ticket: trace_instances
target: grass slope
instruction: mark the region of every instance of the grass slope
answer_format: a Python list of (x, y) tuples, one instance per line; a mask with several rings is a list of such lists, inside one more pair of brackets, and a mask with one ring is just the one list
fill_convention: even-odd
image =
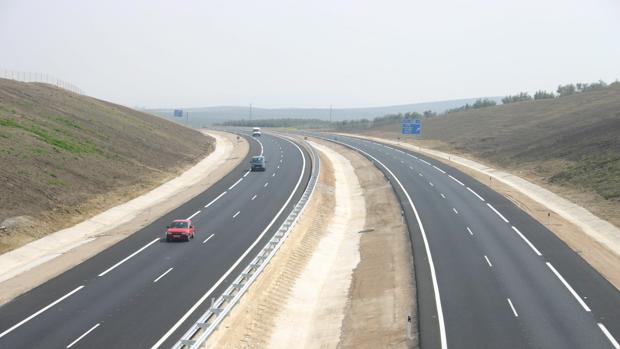
[[(7, 218), (26, 215), (34, 217), (33, 238), (74, 221), (74, 216), (105, 208), (109, 204), (143, 192), (180, 172), (212, 151), (214, 141), (199, 133), (160, 118), (100, 100), (67, 92), (49, 85), (0, 79), (0, 188), (0, 222)], [(65, 224), (48, 224), (51, 218), (60, 216)], [(10, 248), (5, 245), (0, 234), (0, 251)], [(16, 234), (10, 230), (1, 234)]]
[[(545, 183), (571, 188), (577, 191), (594, 192), (608, 202), (620, 207), (620, 85), (615, 84), (605, 89), (553, 99), (521, 102), (487, 108), (448, 114), (444, 116), (423, 120), (423, 135), (417, 139), (436, 148), (471, 155), (476, 158), (514, 171), (533, 175)], [(397, 138), (400, 125), (394, 124), (368, 130), (364, 133)]]

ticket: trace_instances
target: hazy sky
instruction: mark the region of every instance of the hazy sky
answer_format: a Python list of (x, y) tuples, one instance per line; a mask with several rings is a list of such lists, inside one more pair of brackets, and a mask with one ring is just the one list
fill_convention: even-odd
[(45, 72), (74, 83), (92, 96), (132, 106), (160, 107), (230, 105), (253, 105), (264, 107), (376, 106), (481, 96), (492, 96), (541, 89), (555, 89), (559, 83), (620, 79), (620, 0), (549, 0), (359, 1), (318, 0), (308, 1), (259, 0), (251, 1), (132, 1), (0, 0), (0, 69)]

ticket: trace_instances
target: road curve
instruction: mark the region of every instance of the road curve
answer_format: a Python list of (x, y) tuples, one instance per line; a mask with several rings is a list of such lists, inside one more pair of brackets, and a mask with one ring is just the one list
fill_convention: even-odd
[(620, 335), (620, 292), (551, 232), (507, 199), (458, 170), (425, 156), (407, 150), (353, 137), (317, 133), (312, 134), (351, 147), (368, 157), (390, 180), (401, 201), (412, 239), (415, 262), (420, 323), (420, 343), (423, 348), (617, 348)]
[[(209, 306), (208, 300), (219, 295), (271, 237), (298, 200), (307, 184), (312, 166), (309, 156), (303, 148), (284, 138), (265, 134), (259, 138), (247, 137), (250, 144), (250, 152), (240, 165), (209, 189), (122, 241), (66, 272), (0, 307), (0, 348), (132, 348), (171, 347), (187, 329)], [(164, 228), (171, 220), (192, 217), (197, 228), (196, 238), (188, 243), (167, 243), (162, 240)], [(266, 156), (268, 169), (264, 172), (248, 172), (248, 157), (261, 153)]]

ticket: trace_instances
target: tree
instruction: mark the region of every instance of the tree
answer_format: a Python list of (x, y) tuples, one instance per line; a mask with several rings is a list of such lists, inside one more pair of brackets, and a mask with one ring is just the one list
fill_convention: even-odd
[(505, 97), (502, 99), (502, 103), (505, 104), (517, 102), (532, 100), (532, 97), (526, 92), (522, 92), (516, 95), (509, 95)]
[(560, 97), (572, 95), (576, 93), (577, 91), (576, 86), (573, 84), (568, 84), (566, 85), (559, 85), (557, 91)]
[(534, 94), (534, 98), (535, 100), (546, 99), (551, 99), (555, 97), (554, 93), (552, 92), (548, 92), (543, 90), (539, 90)]
[(497, 104), (495, 101), (489, 99), (483, 98), (485, 99), (480, 99), (476, 100), (472, 106), (472, 108), (478, 109), (479, 108), (483, 108), (487, 107), (494, 106)]
[(427, 110), (423, 112), (423, 116), (428, 118), (429, 117), (433, 117), (437, 115), (437, 113), (430, 110)]

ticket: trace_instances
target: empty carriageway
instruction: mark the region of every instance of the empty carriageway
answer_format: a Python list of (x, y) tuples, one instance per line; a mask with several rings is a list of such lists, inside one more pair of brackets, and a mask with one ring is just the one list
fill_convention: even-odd
[(386, 174), (399, 195), (406, 216), (413, 242), (419, 301), (421, 347), (484, 348), (614, 348), (620, 335), (620, 294), (614, 287), (552, 233), (504, 197), (457, 170), (429, 157), (394, 147), (352, 137), (324, 135), (320, 136), (354, 148), (368, 157)]
[[(307, 184), (312, 164), (304, 148), (286, 139), (266, 134), (258, 140), (249, 138), (250, 150), (247, 158), (229, 174), (206, 191), (110, 248), (0, 308), (0, 348), (134, 348), (171, 347), (204, 310), (209, 306), (210, 297), (217, 297), (271, 236), (297, 202)], [(165, 227), (173, 219), (191, 218), (197, 228), (196, 238), (187, 243), (167, 243), (162, 240)], [(268, 161), (266, 172), (249, 172), (249, 156), (264, 153)]]

